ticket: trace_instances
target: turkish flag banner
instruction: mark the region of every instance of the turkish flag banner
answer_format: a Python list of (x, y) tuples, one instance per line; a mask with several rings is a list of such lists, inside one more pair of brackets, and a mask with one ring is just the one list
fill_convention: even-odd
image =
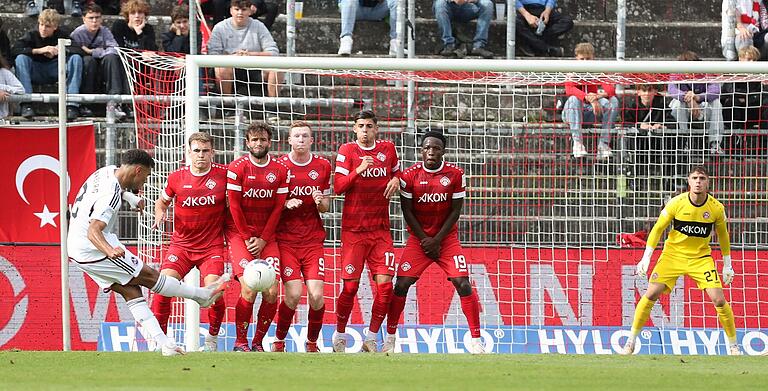
[[(10, 147), (5, 154), (0, 171), (0, 214), (4, 217), (0, 224), (0, 244), (30, 243), (60, 243), (60, 235), (61, 215), (67, 211), (59, 211), (59, 186), (60, 168), (58, 138), (59, 129), (57, 124), (0, 125), (0, 138)], [(80, 187), (96, 169), (94, 125), (91, 121), (68, 124), (67, 138), (68, 164), (67, 172), (68, 192), (68, 205), (72, 204)]]

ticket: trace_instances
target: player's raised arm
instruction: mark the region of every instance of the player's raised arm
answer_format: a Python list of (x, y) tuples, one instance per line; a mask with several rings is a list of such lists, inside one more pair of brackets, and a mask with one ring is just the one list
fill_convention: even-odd
[(287, 169), (281, 174), (284, 176), (283, 181), (284, 185), (278, 188), (276, 192), (274, 207), (266, 223), (261, 236), (262, 240), (269, 242), (275, 239), (275, 235), (276, 229), (287, 199), (289, 182), (290, 182), (290, 173)]
[(644, 253), (640, 261), (637, 265), (636, 274), (640, 275), (644, 275), (646, 274), (654, 251), (659, 242), (664, 231), (670, 224), (674, 218), (674, 217), (678, 202), (676, 197), (665, 206), (649, 234)]
[(246, 240), (250, 239), (251, 235), (242, 207), (242, 177), (232, 170), (231, 166), (227, 173), (227, 199), (231, 216), (238, 231), (242, 239)]
[(362, 159), (359, 165), (355, 167), (350, 161), (352, 157), (348, 157), (346, 143), (339, 148), (336, 159), (336, 166), (334, 174), (334, 192), (339, 195), (343, 194), (348, 190), (358, 177), (360, 173), (364, 171), (372, 163), (372, 159), (367, 160)]

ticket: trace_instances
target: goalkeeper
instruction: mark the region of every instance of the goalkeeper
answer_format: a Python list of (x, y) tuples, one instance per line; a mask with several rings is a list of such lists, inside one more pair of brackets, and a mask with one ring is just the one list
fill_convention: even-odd
[(701, 166), (694, 166), (688, 174), (689, 191), (674, 197), (665, 207), (649, 235), (645, 252), (637, 267), (637, 275), (646, 275), (651, 257), (664, 229), (671, 225), (671, 229), (660, 256), (650, 276), (648, 289), (638, 303), (634, 315), (630, 338), (625, 345), (622, 354), (631, 354), (635, 352), (636, 338), (649, 318), (652, 308), (662, 293), (670, 293), (680, 275), (688, 275), (696, 281), (698, 288), (705, 290), (715, 306), (721, 324), (727, 337), (730, 355), (740, 355), (741, 351), (736, 338), (736, 332), (733, 312), (723, 293), (722, 285), (713, 259), (711, 255), (710, 239), (713, 227), (717, 233), (723, 258), (722, 280), (727, 286), (734, 279), (734, 272), (731, 265), (730, 243), (724, 206), (712, 196), (708, 194), (709, 176), (705, 168)]

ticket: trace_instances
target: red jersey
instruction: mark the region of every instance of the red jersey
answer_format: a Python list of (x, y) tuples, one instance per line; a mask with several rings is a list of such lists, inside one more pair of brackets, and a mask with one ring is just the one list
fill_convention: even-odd
[[(411, 199), (414, 214), (426, 234), (431, 237), (437, 234), (450, 213), (453, 199), (465, 198), (465, 181), (462, 169), (450, 163), (443, 162), (437, 170), (430, 170), (423, 166), (423, 163), (418, 163), (404, 170), (401, 177), (401, 195), (406, 198)], [(449, 234), (457, 230), (455, 223)]]
[[(350, 142), (342, 145), (339, 149), (336, 159), (336, 165), (334, 177), (334, 190), (336, 194), (345, 194), (342, 221), (342, 231), (369, 231), (390, 230), (389, 210), (389, 199), (384, 197), (384, 192), (389, 181), (400, 174), (398, 157), (393, 143), (385, 140), (376, 140), (374, 146), (365, 149), (356, 142)], [(362, 173), (358, 174), (356, 170), (365, 155), (373, 158), (374, 163)]]
[(227, 171), (225, 166), (213, 162), (210, 171), (200, 175), (193, 174), (188, 167), (181, 168), (169, 174), (165, 190), (161, 195), (165, 201), (169, 202), (175, 198), (174, 209), (174, 232), (172, 238), (172, 243), (190, 251), (196, 252), (205, 251), (212, 246), (223, 246), (223, 230), (226, 213), (226, 191)]
[(227, 186), (230, 211), (236, 227), (242, 238), (246, 240), (252, 237), (258, 237), (268, 242), (274, 239), (275, 230), (282, 211), (288, 190), (289, 173), (286, 166), (268, 156), (268, 160), (264, 165), (259, 165), (253, 162), (248, 154), (229, 163), (229, 169), (227, 173)]
[(312, 154), (309, 161), (303, 164), (298, 164), (291, 160), (288, 154), (279, 159), (290, 171), (289, 191), (287, 199), (295, 198), (302, 200), (302, 205), (292, 210), (284, 209), (277, 230), (278, 241), (282, 244), (291, 244), (304, 247), (308, 244), (322, 243), (325, 238), (323, 223), (312, 196), (313, 190), (320, 190), (325, 196), (330, 195), (330, 189), (331, 163), (326, 159)]

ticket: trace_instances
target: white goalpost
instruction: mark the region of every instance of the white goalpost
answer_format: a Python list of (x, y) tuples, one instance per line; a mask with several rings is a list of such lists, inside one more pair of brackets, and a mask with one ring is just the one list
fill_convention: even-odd
[[(726, 85), (757, 83), (768, 93), (768, 73), (762, 63), (711, 62), (434, 60), (428, 59), (203, 56), (174, 57), (160, 54), (150, 57), (120, 49), (136, 97), (137, 133), (141, 148), (153, 149), (158, 166), (146, 186), (145, 196), (150, 203), (159, 196), (166, 175), (181, 166), (186, 137), (197, 130), (212, 134), (219, 163), (227, 163), (243, 153), (243, 130), (254, 120), (266, 121), (275, 128), (273, 154), (286, 154), (285, 132), (292, 121), (305, 120), (312, 124), (315, 152), (333, 161), (338, 145), (351, 140), (352, 115), (366, 107), (377, 112), (381, 137), (394, 141), (404, 168), (420, 161), (419, 136), (427, 130), (441, 130), (448, 138), (447, 160), (464, 168), (469, 192), (459, 224), (460, 237), (470, 259), (472, 280), (482, 304), (481, 320), (485, 345), (495, 352), (616, 353), (625, 340), (636, 302), (648, 281), (632, 274), (644, 247), (623, 242), (624, 235), (639, 233), (657, 218), (665, 201), (682, 187), (689, 166), (705, 165), (712, 175), (712, 193), (726, 205), (737, 277), (725, 296), (732, 302), (741, 341), (749, 355), (765, 351), (766, 322), (762, 313), (768, 301), (768, 288), (761, 287), (768, 271), (760, 261), (768, 255), (768, 175), (766, 133), (768, 118), (740, 121), (738, 104), (727, 105)], [(643, 353), (724, 354), (724, 339), (711, 303), (690, 281), (681, 279), (675, 289), (654, 308), (647, 334), (641, 340)], [(402, 351), (461, 352), (466, 325), (457, 297), (438, 269), (433, 267), (410, 292), (401, 327)], [(639, 123), (630, 123), (627, 102), (637, 98), (637, 86), (653, 84), (667, 104), (674, 98), (665, 86), (675, 83), (722, 86), (724, 125), (717, 136), (724, 153), (712, 154), (707, 144), (714, 136), (713, 123), (690, 117), (688, 131), (670, 122), (661, 130), (646, 131)], [(571, 124), (564, 123), (556, 102), (565, 99), (565, 84), (624, 86), (616, 119), (609, 129), (612, 157), (599, 158), (596, 154), (601, 124), (584, 123), (580, 129), (587, 156), (573, 157)], [(340, 227), (343, 198), (334, 196), (331, 211), (323, 216), (326, 232), (326, 325), (334, 323), (335, 299), (340, 290)], [(151, 212), (141, 217), (139, 252), (148, 264), (159, 266), (173, 228), (169, 221), (162, 232), (151, 229)], [(183, 308), (175, 304), (170, 326), (191, 352), (200, 344), (200, 311), (194, 303)], [(394, 245), (401, 249), (407, 235), (397, 199), (390, 205)], [(350, 324), (368, 324), (371, 284), (362, 280), (360, 308), (353, 313)], [(215, 80), (214, 68), (236, 68), (234, 80)], [(422, 329), (441, 335), (439, 344), (421, 338)], [(743, 109), (750, 113), (768, 104), (768, 97), (763, 104), (748, 103)], [(294, 322), (300, 326), (307, 318), (303, 303)], [(141, 101), (143, 95), (166, 95), (168, 100)], [(222, 82), (231, 84), (231, 93), (222, 94)], [(718, 266), (720, 257), (716, 239), (712, 242)]]

